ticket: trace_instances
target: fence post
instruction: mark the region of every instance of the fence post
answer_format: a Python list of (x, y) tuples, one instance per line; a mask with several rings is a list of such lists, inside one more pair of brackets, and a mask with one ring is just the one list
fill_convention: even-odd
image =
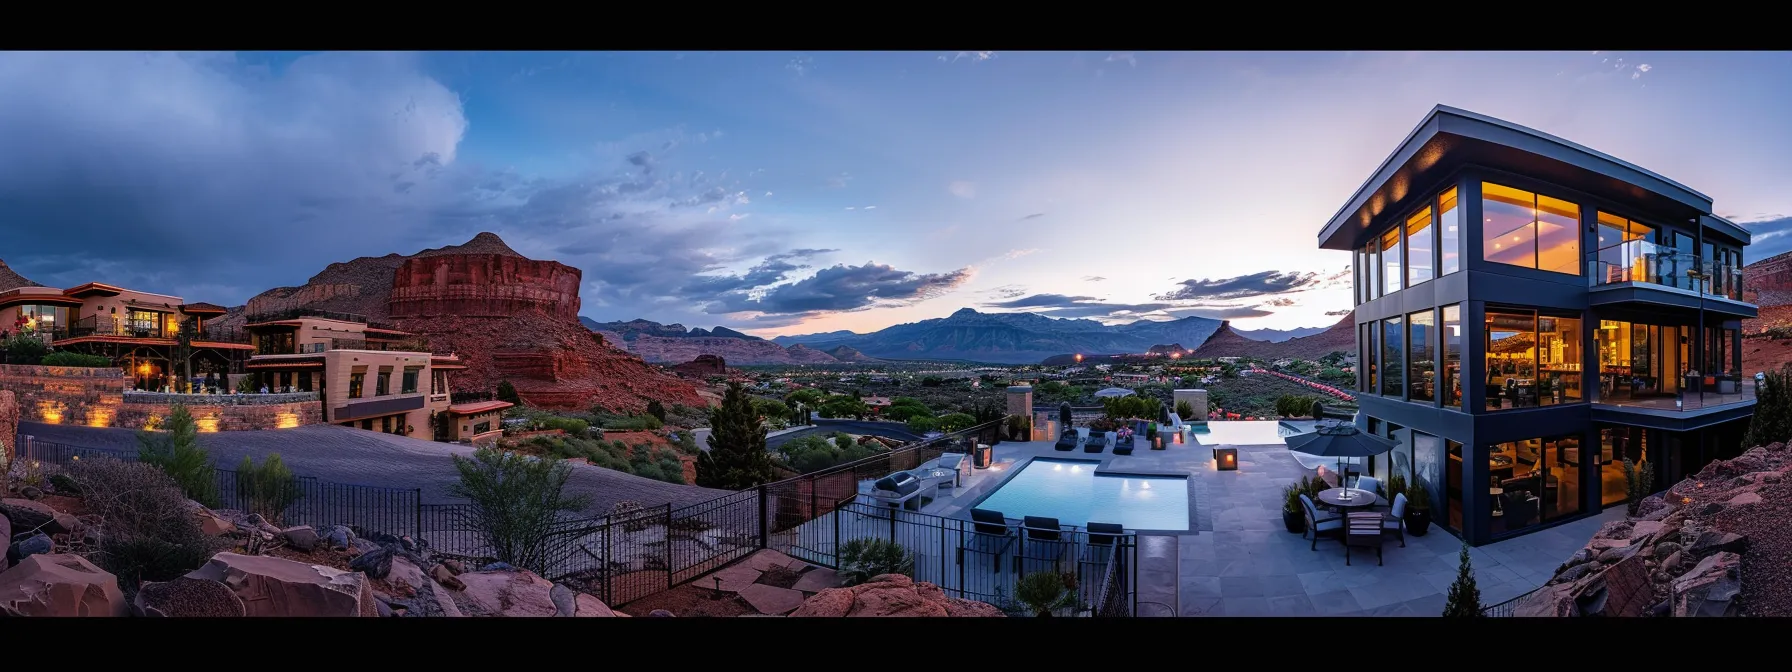
[(413, 534), (416, 539), (423, 539), (423, 512), (421, 500), (421, 488), (413, 489), (414, 498), (413, 505), (415, 514), (414, 518), (415, 526)]
[(664, 537), (669, 541), (665, 545), (665, 565), (667, 569), (667, 590), (671, 590), (676, 584), (676, 577), (677, 567), (674, 563), (673, 549), (674, 545), (671, 541), (673, 531), (672, 526), (672, 507), (669, 502), (665, 506), (664, 523)]
[(768, 506), (769, 494), (765, 485), (757, 486), (759, 509), (759, 542), (758, 547), (762, 549), (769, 548), (769, 513)]
[(610, 565), (610, 560), (612, 556), (611, 517), (605, 516), (603, 526), (603, 555), (601, 559), (602, 570), (599, 574), (603, 582), (601, 591), (602, 599), (606, 605), (614, 602), (612, 586), (614, 578)]

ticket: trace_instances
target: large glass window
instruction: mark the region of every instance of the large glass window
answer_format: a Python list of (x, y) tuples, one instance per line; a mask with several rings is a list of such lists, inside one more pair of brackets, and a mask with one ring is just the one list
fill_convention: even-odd
[(1415, 430), (1411, 432), (1412, 444), (1412, 462), (1413, 468), (1408, 481), (1409, 487), (1424, 488), (1430, 496), (1429, 501), (1435, 504), (1446, 501), (1442, 486), (1444, 450), (1443, 441), (1438, 437)]
[(1691, 328), (1602, 320), (1593, 334), (1599, 366), (1600, 402), (1621, 404), (1637, 402), (1648, 403), (1653, 398), (1666, 406), (1666, 400), (1680, 391), (1686, 376), (1691, 370), (1690, 346)]
[(1540, 315), (1538, 321), (1540, 388), (1540, 403), (1544, 405), (1575, 402), (1583, 399), (1582, 386), (1582, 343), (1581, 320), (1577, 318)]
[(1483, 183), (1483, 258), (1488, 261), (1573, 275), (1580, 275), (1579, 228), (1579, 208), (1575, 203), (1491, 183)]
[(391, 372), (388, 370), (381, 370), (377, 375), (375, 397), (382, 397), (391, 394), (390, 387)]
[(1445, 502), (1446, 510), (1440, 517), (1452, 529), (1459, 531), (1464, 530), (1462, 498), (1464, 490), (1463, 475), (1463, 444), (1453, 440), (1446, 439), (1445, 486), (1445, 497), (1439, 501)]
[(1372, 300), (1381, 296), (1380, 272), (1381, 256), (1377, 246), (1377, 241), (1372, 240), (1365, 249), (1366, 262), (1364, 275), (1365, 285), (1365, 301)]
[(1380, 381), (1380, 374), (1382, 355), (1378, 345), (1379, 335), (1378, 321), (1373, 321), (1365, 325), (1367, 329), (1365, 345), (1368, 352), (1367, 363), (1367, 374), (1368, 392), (1375, 394), (1381, 394)]
[(1354, 284), (1355, 302), (1359, 305), (1371, 300), (1368, 277), (1368, 270), (1370, 266), (1369, 246), (1355, 250), (1353, 263), (1354, 271)]
[(1593, 267), (1594, 281), (1599, 284), (1623, 282), (1658, 282), (1659, 260), (1663, 249), (1654, 244), (1655, 232), (1651, 226), (1601, 211), (1597, 213), (1597, 243), (1596, 262)]
[(1436, 336), (1434, 311), (1429, 310), (1409, 314), (1407, 318), (1409, 327), (1408, 344), (1408, 368), (1411, 385), (1410, 400), (1430, 402), (1435, 399), (1436, 391), (1435, 352)]
[(1602, 504), (1606, 506), (1624, 502), (1628, 499), (1627, 483), (1623, 473), (1622, 463), (1626, 458), (1638, 465), (1649, 460), (1648, 441), (1649, 430), (1643, 428), (1626, 426), (1609, 426), (1599, 430), (1601, 444), (1596, 462), (1599, 466), (1599, 475)]
[(1410, 287), (1432, 279), (1434, 268), (1433, 256), (1436, 246), (1433, 240), (1436, 229), (1432, 225), (1432, 209), (1427, 207), (1409, 217), (1405, 225), (1406, 233), (1406, 269), (1407, 277), (1406, 286)]
[(1382, 235), (1380, 242), (1383, 270), (1382, 274), (1384, 279), (1383, 294), (1391, 294), (1398, 291), (1402, 288), (1403, 273), (1401, 268), (1402, 258), (1401, 230), (1398, 226), (1389, 230)]
[(1566, 436), (1501, 443), (1489, 446), (1492, 483), (1494, 534), (1500, 534), (1573, 515), (1580, 510), (1579, 476), (1580, 452), (1579, 437)]
[(1461, 345), (1462, 341), (1461, 328), (1460, 304), (1446, 306), (1442, 307), (1443, 323), (1441, 334), (1443, 357), (1443, 370), (1446, 381), (1441, 391), (1443, 395), (1443, 405), (1447, 407), (1461, 407)]
[(1460, 216), (1461, 212), (1458, 206), (1458, 190), (1453, 187), (1444, 192), (1439, 199), (1438, 209), (1440, 214), (1438, 224), (1441, 241), (1441, 264), (1438, 276), (1451, 274), (1460, 270), (1461, 228)]
[(401, 393), (406, 394), (418, 393), (419, 380), (421, 368), (407, 367), (403, 372)]
[(1382, 381), (1381, 394), (1385, 396), (1403, 397), (1405, 384), (1404, 365), (1404, 319), (1397, 317), (1382, 320), (1383, 327), (1381, 335), (1381, 359), (1383, 364), (1381, 374)]
[(65, 335), (69, 326), (69, 309), (65, 307), (38, 305), (24, 305), (19, 308), (15, 325), (8, 325), (17, 333), (41, 333), (59, 335)]

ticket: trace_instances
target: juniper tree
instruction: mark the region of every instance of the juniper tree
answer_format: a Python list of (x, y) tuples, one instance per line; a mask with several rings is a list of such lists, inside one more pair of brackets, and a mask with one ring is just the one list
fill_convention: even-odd
[(748, 394), (739, 383), (730, 383), (721, 405), (711, 413), (711, 432), (708, 438), (709, 450), (699, 455), (696, 466), (696, 480), (698, 486), (732, 490), (745, 490), (775, 480), (773, 460), (766, 447), (766, 432)]
[(1449, 587), (1443, 617), (1477, 617), (1481, 616), (1480, 594), (1473, 574), (1468, 544), (1464, 543), (1461, 547), (1459, 558), (1459, 573), (1453, 584)]

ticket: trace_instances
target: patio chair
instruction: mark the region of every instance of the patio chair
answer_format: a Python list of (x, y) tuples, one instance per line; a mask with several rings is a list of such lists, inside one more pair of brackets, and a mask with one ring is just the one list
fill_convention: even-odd
[(1382, 543), (1384, 538), (1383, 519), (1382, 514), (1373, 512), (1352, 512), (1347, 515), (1345, 522), (1346, 565), (1351, 565), (1351, 548), (1356, 547), (1373, 547), (1376, 551), (1378, 567), (1383, 564)]
[[(897, 472), (875, 482), (868, 496), (876, 502), (898, 507), (920, 509), (920, 499), (926, 489), (925, 484), (917, 477), (907, 472)], [(909, 507), (909, 502), (913, 502), (913, 507)]]
[(1067, 428), (1061, 435), (1054, 446), (1055, 450), (1060, 451), (1072, 451), (1076, 449), (1080, 441), (1077, 433), (1072, 429)]
[(1112, 450), (1113, 454), (1118, 455), (1131, 455), (1134, 449), (1135, 441), (1118, 441)]
[(1312, 534), (1311, 550), (1317, 551), (1317, 542), (1322, 534), (1330, 536), (1338, 536), (1342, 534), (1344, 521), (1343, 517), (1336, 515), (1321, 515), (1314, 503), (1307, 494), (1300, 495), (1306, 518), (1306, 532)]
[(1391, 510), (1383, 517), (1382, 528), (1384, 532), (1392, 532), (1398, 537), (1401, 547), (1405, 547), (1404, 532), (1404, 514), (1409, 501), (1403, 492), (1395, 495)]
[(1378, 479), (1368, 476), (1358, 476), (1355, 481), (1354, 488), (1376, 494), (1381, 484)]
[[(1024, 560), (1037, 560), (1051, 563), (1055, 569), (1075, 543), (1064, 537), (1065, 528), (1056, 518), (1029, 516), (1024, 516), (1022, 529), (1023, 549), (1021, 557), (1017, 557), (1017, 565), (1021, 565)], [(1030, 570), (1024, 567), (1017, 567), (1017, 572), (1023, 574)]]
[[(1089, 453), (1102, 453), (1107, 448), (1112, 447), (1113, 443), (1111, 440), (1100, 437), (1094, 437), (1095, 439), (1085, 443), (1083, 447), (1084, 452)], [(1106, 436), (1113, 436), (1110, 431)]]
[(969, 536), (963, 539), (957, 554), (958, 564), (964, 564), (966, 552), (991, 555), (994, 572), (999, 573), (1002, 565), (1000, 561), (1001, 555), (1009, 551), (1016, 539), (1015, 529), (1009, 524), (1002, 513), (973, 507), (970, 512), (972, 524)]
[(970, 460), (966, 459), (968, 455), (961, 453), (947, 453), (938, 459), (938, 468), (952, 471), (955, 477), (949, 482), (942, 482), (939, 487), (951, 487), (955, 488), (962, 485), (962, 480), (969, 475), (970, 467)]
[(1105, 563), (1111, 558), (1118, 538), (1124, 535), (1124, 528), (1120, 524), (1093, 522), (1089, 522), (1087, 526), (1086, 546), (1084, 547), (1085, 561), (1093, 563)]

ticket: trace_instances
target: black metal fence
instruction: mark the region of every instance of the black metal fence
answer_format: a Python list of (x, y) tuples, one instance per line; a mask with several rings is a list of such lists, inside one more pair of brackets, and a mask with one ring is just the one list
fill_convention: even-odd
[[(918, 469), (943, 455), (999, 441), (1006, 418), (901, 447), (883, 454), (679, 508), (659, 506), (595, 517), (568, 517), (551, 526), (525, 563), (545, 577), (619, 605), (685, 584), (762, 549), (774, 549), (812, 563), (838, 569), (843, 567), (842, 550), (859, 539), (881, 539), (902, 546), (915, 561), (914, 580), (932, 582), (951, 595), (1017, 610), (1013, 588), (1020, 577), (1043, 570), (1059, 573), (1076, 594), (1074, 613), (1104, 616), (1132, 616), (1136, 607), (1136, 541), (1133, 535), (1092, 535), (1080, 528), (1064, 528), (1053, 541), (1009, 527), (997, 535), (964, 521), (859, 500), (860, 488), (894, 472)], [(483, 563), (505, 556), (494, 545), (508, 542), (491, 531), (474, 504), (422, 504), (420, 491), (342, 484), (301, 477), (286, 491), (273, 492), (236, 471), (217, 469), (222, 509), (246, 510), (278, 508), (283, 524), (350, 525), (423, 539), (437, 553)], [(135, 461), (136, 453), (39, 441), (22, 436), (17, 454), (23, 459), (61, 465), (103, 456)]]
[(1500, 603), (1482, 609), (1481, 616), (1486, 617), (1500, 618), (1513, 617), (1517, 604), (1522, 600), (1541, 589), (1541, 587)]

